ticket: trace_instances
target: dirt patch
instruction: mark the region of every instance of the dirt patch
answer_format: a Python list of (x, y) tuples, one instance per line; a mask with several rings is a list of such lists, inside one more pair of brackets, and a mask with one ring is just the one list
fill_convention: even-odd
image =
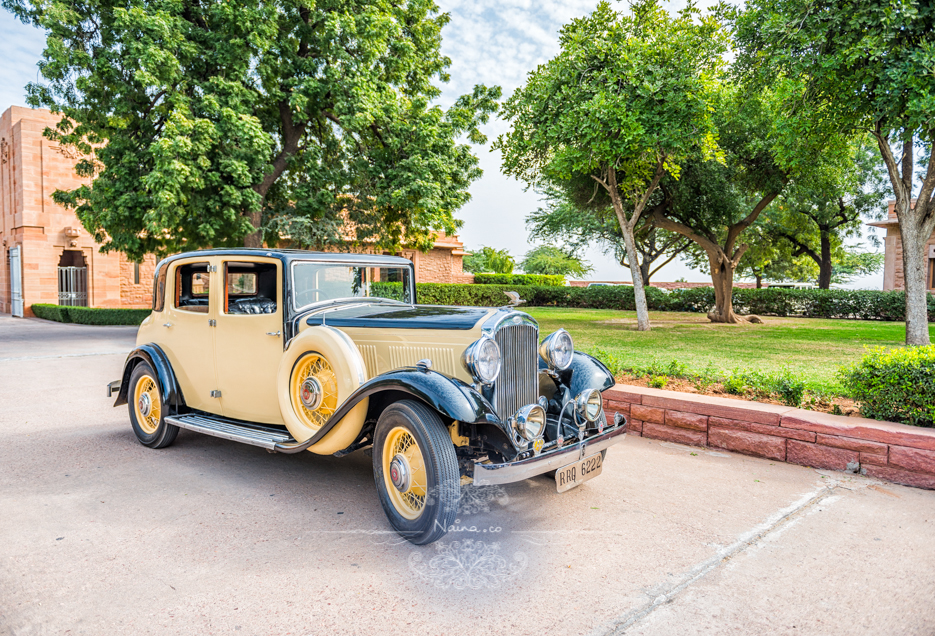
[[(683, 378), (675, 378), (669, 377), (665, 386), (660, 388), (667, 390), (704, 395), (708, 395), (744, 401), (749, 401), (779, 405), (783, 403), (771, 397), (752, 392), (742, 395), (727, 393), (720, 383), (714, 383), (702, 390), (691, 381)], [(830, 400), (819, 400), (807, 394), (799, 408), (832, 414), (861, 417), (857, 403), (849, 398), (837, 397)], [(616, 378), (617, 384), (649, 387), (650, 378), (646, 376), (621, 375)]]

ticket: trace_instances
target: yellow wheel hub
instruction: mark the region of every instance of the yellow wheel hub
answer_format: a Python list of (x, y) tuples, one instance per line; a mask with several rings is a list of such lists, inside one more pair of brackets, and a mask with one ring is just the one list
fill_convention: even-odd
[(157, 384), (151, 376), (143, 375), (138, 380), (134, 389), (134, 407), (137, 422), (145, 433), (151, 435), (157, 431), (161, 418), (161, 401)]
[(423, 455), (415, 438), (406, 428), (396, 427), (390, 431), (384, 444), (382, 460), (385, 485), (390, 499), (399, 514), (409, 520), (417, 519), (421, 515), (425, 505), (427, 489), (427, 473)]
[(302, 357), (294, 367), (290, 384), (290, 396), (295, 413), (304, 424), (315, 431), (325, 424), (338, 407), (338, 392), (336, 374), (327, 360), (318, 354), (311, 353)]

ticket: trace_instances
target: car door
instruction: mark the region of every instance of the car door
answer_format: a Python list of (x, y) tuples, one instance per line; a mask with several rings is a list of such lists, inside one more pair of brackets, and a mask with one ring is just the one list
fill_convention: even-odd
[(219, 269), (222, 283), (220, 291), (221, 302), (218, 313), (216, 335), (216, 356), (223, 414), (227, 417), (262, 423), (282, 425), (276, 384), (278, 367), (283, 355), (283, 308), (282, 264), (278, 259), (261, 257), (230, 256), (222, 259)]
[(220, 404), (216, 396), (217, 384), (215, 357), (215, 324), (219, 293), (216, 273), (219, 257), (194, 257), (172, 262), (167, 277), (165, 311), (165, 319), (162, 324), (162, 336), (158, 342), (166, 353), (178, 380), (186, 403), (189, 407), (220, 415)]

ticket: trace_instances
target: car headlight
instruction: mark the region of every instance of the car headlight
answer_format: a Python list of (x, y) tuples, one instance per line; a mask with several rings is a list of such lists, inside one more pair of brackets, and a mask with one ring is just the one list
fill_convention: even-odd
[(544, 409), (538, 404), (531, 404), (521, 408), (514, 416), (513, 421), (513, 425), (517, 433), (527, 440), (532, 441), (541, 436), (544, 431), (546, 424), (546, 414)]
[(462, 364), (477, 382), (488, 384), (492, 383), (499, 374), (501, 363), (501, 357), (498, 345), (492, 338), (485, 336), (468, 346), (462, 355)]
[(566, 370), (571, 364), (574, 351), (573, 341), (569, 333), (565, 329), (560, 329), (545, 338), (539, 347), (539, 354), (546, 363), (552, 368), (558, 370)]
[(575, 400), (575, 407), (580, 417), (592, 423), (599, 419), (602, 409), (602, 398), (600, 392), (595, 389), (586, 389), (579, 394)]

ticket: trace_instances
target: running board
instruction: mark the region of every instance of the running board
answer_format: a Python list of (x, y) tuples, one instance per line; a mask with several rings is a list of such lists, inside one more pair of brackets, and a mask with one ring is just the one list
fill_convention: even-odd
[(286, 443), (296, 443), (295, 439), (288, 433), (259, 425), (244, 423), (205, 414), (185, 414), (165, 417), (166, 423), (185, 429), (233, 441), (264, 448), (270, 451), (275, 451), (277, 444)]

